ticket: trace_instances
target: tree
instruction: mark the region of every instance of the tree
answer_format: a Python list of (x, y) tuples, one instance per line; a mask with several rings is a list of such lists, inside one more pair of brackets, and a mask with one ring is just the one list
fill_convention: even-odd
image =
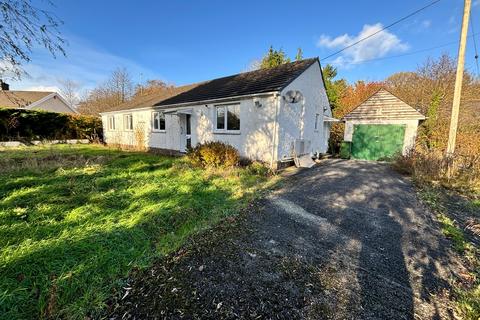
[(297, 50), (296, 56), (295, 57), (295, 61), (298, 61), (303, 60), (303, 52), (301, 48), (299, 47)]
[(0, 53), (1, 57), (0, 68), (0, 77), (10, 76), (14, 78), (19, 78), (23, 72), (22, 65), (31, 61), (31, 55), (35, 46), (38, 45), (45, 47), (55, 58), (58, 54), (65, 55), (64, 47), (66, 42), (59, 32), (59, 27), (64, 23), (48, 10), (33, 5), (31, 0), (10, 0), (8, 1), (0, 1)]
[(123, 103), (131, 97), (133, 93), (133, 83), (130, 75), (126, 68), (118, 68), (114, 70), (106, 84), (107, 90), (111, 92), (113, 96), (115, 96), (117, 100), (118, 104)]
[(347, 86), (347, 83), (345, 79), (341, 79), (335, 80), (337, 73), (337, 69), (331, 65), (327, 63), (322, 71), (326, 88), (327, 95), (332, 109), (335, 110), (339, 105), (339, 100), (342, 96)]
[(260, 68), (263, 69), (273, 68), (281, 65), (287, 63), (291, 62), (291, 60), (290, 59), (282, 49), (276, 50), (271, 46), (270, 46), (269, 50), (265, 56), (262, 59), (260, 64)]
[(65, 99), (72, 107), (76, 107), (80, 100), (79, 95), (79, 93), (80, 85), (76, 82), (70, 79), (62, 79), (58, 81), (61, 85), (60, 89), (60, 93)]
[[(421, 123), (417, 136), (417, 148), (430, 150), (434, 149), (441, 150), (445, 149), (448, 136), (448, 129), (455, 82), (456, 60), (449, 56), (444, 54), (435, 59), (429, 58), (413, 72), (402, 72), (394, 74), (387, 78), (385, 82), (388, 89), (400, 98), (428, 117)], [(478, 112), (478, 92), (480, 92), (480, 83), (466, 70), (464, 74), (464, 79), (457, 137), (457, 151), (461, 154), (480, 154), (480, 116)]]
[(163, 91), (175, 87), (172, 85), (170, 85), (163, 81), (159, 80), (148, 80), (143, 84), (139, 84), (135, 87), (135, 91), (133, 95), (135, 97), (144, 96), (142, 95), (147, 95)]
[(110, 110), (119, 105), (131, 99), (133, 92), (133, 83), (129, 74), (125, 68), (119, 68), (114, 70), (107, 81), (90, 91), (86, 95), (79, 104), (78, 109), (80, 113), (92, 115), (97, 115), (101, 112)]

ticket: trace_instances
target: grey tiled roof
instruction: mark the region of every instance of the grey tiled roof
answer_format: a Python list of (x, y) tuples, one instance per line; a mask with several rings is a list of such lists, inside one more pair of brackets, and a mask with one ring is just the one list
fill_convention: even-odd
[(282, 90), (309, 67), (319, 59), (312, 58), (284, 64), (274, 68), (257, 70), (220, 78), (204, 82), (193, 88), (184, 92), (156, 103), (155, 106), (163, 106), (199, 102), (211, 100), (239, 96), (278, 91)]

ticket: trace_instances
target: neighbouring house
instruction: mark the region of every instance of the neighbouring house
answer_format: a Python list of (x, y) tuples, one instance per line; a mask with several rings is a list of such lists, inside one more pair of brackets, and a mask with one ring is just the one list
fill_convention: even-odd
[(349, 142), (350, 151), (351, 157), (356, 159), (375, 160), (391, 158), (397, 154), (405, 154), (414, 147), (419, 121), (424, 120), (425, 116), (385, 89), (382, 88), (371, 96), (343, 118), (345, 122), (344, 141)]
[(169, 152), (185, 152), (191, 146), (213, 140), (225, 142), (235, 147), (243, 157), (266, 162), (275, 167), (284, 162), (292, 161), (295, 156), (320, 154), (327, 152), (331, 117), (331, 109), (325, 90), (320, 63), (317, 58), (313, 58), (285, 64), (275, 68), (252, 71), (176, 88), (177, 92), (169, 92), (146, 97), (143, 102), (126, 103), (111, 111), (101, 113), (104, 129), (104, 136), (107, 143), (143, 147)]
[(61, 113), (77, 113), (75, 109), (59, 94), (55, 92), (33, 91), (27, 91), (9, 90), (9, 85), (1, 80), (0, 81), (0, 107), (31, 110), (40, 110)]

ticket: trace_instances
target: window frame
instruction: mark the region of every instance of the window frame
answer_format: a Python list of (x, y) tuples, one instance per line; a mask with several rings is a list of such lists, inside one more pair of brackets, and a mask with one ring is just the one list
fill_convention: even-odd
[[(123, 114), (124, 128), (125, 131), (133, 131), (133, 114), (131, 113), (127, 113), (129, 114)], [(129, 128), (127, 127), (127, 123), (131, 124), (131, 128)], [(127, 120), (125, 120), (129, 118), (130, 118), (130, 122)]]
[[(164, 113), (159, 111), (152, 111), (152, 132), (166, 132), (166, 118)], [(156, 120), (155, 118), (155, 114), (158, 114), (160, 118), (159, 117), (158, 125), (158, 129), (155, 129), (155, 124)], [(162, 130), (161, 125), (161, 118), (163, 117), (164, 128)]]
[(115, 117), (114, 115), (109, 115), (111, 116), (107, 116), (107, 121), (108, 131), (114, 131), (116, 130)]
[[(240, 103), (228, 103), (230, 104), (225, 104), (215, 105), (214, 111), (214, 115), (215, 119), (214, 124), (215, 125), (214, 130), (215, 133), (222, 133), (239, 134), (241, 133), (241, 114)], [(239, 114), (238, 112), (239, 127), (240, 129), (228, 129), (228, 111), (229, 107), (238, 107), (238, 108)], [(224, 128), (219, 130), (218, 125), (218, 110), (223, 108), (224, 112), (223, 118), (224, 120)]]

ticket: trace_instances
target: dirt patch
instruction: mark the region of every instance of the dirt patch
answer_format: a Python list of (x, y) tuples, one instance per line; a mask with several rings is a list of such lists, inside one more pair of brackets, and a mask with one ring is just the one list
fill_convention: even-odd
[[(322, 312), (327, 319), (333, 313), (334, 305), (317, 298), (327, 288), (329, 279), (322, 279), (318, 266), (306, 263), (301, 257), (288, 258), (258, 250), (252, 240), (255, 227), (250, 223), (247, 212), (235, 218), (229, 218), (214, 228), (205, 232), (191, 240), (182, 250), (159, 261), (150, 269), (135, 272), (128, 280), (124, 288), (110, 301), (109, 318), (133, 319), (157, 318), (174, 319), (180, 318), (195, 319), (213, 319), (262, 318), (293, 319), (305, 314)], [(249, 211), (255, 210), (256, 204)]]

